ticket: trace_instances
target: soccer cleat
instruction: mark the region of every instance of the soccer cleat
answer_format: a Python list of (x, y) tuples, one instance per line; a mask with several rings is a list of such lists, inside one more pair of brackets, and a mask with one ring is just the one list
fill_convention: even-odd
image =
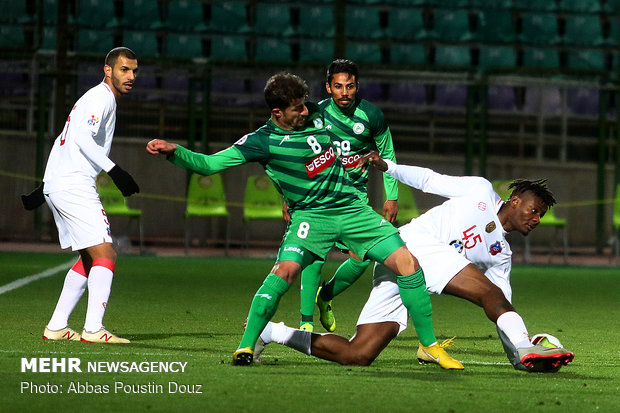
[(319, 309), (320, 313), (320, 321), (323, 327), (329, 332), (335, 331), (336, 326), (335, 317), (331, 305), (333, 300), (325, 301), (323, 300), (320, 294), (323, 286), (318, 289), (315, 301)]
[(572, 361), (574, 357), (574, 353), (563, 348), (559, 347), (554, 347), (550, 348), (537, 344), (531, 347), (526, 347), (518, 348), (517, 351), (519, 355), (521, 364), (525, 366), (529, 372), (557, 372), (561, 366), (566, 365)]
[(56, 341), (66, 340), (69, 341), (80, 341), (81, 337), (79, 333), (72, 329), (68, 327), (60, 330), (51, 330), (46, 327), (45, 326), (44, 331), (42, 338), (45, 340)]
[(130, 343), (130, 340), (116, 336), (105, 329), (103, 326), (100, 330), (94, 333), (91, 333), (85, 330), (82, 331), (81, 340), (82, 342), (95, 343), (114, 343), (123, 344)]
[(304, 330), (306, 331), (313, 332), (314, 328), (313, 324), (309, 323), (304, 323), (300, 326), (300, 330)]
[(251, 365), (253, 360), (254, 351), (249, 347), (245, 347), (236, 350), (233, 355), (232, 365), (242, 366)]
[(444, 369), (452, 369), (463, 370), (464, 368), (463, 364), (449, 355), (443, 348), (453, 345), (454, 337), (449, 339), (444, 340), (441, 344), (437, 343), (431, 346), (424, 346), (420, 343), (417, 353), (417, 357), (420, 364), (429, 363), (436, 363)]

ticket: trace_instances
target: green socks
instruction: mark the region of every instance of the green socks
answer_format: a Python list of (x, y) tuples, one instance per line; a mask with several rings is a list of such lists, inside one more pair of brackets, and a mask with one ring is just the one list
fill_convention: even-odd
[(313, 318), (316, 296), (320, 281), (321, 275), (321, 269), (324, 264), (324, 260), (316, 260), (304, 269), (301, 275), (300, 306), (300, 311), (302, 319), (300, 325), (307, 323), (313, 324)]
[(274, 274), (270, 273), (266, 278), (254, 297), (249, 312), (246, 328), (238, 348), (250, 347), (253, 350), (260, 334), (277, 310), (280, 299), (289, 289), (289, 284), (282, 278)]
[(355, 282), (363, 274), (370, 264), (371, 260), (359, 261), (353, 258), (350, 258), (342, 263), (335, 273), (331, 280), (326, 284), (321, 291), (321, 297), (326, 301), (332, 300), (336, 296), (345, 290)]
[(432, 307), (430, 297), (426, 290), (426, 286), (422, 269), (421, 268), (413, 274), (406, 276), (398, 276), (397, 281), (402, 301), (405, 306), (408, 310), (422, 345), (429, 346), (437, 341), (434, 332), (432, 317)]

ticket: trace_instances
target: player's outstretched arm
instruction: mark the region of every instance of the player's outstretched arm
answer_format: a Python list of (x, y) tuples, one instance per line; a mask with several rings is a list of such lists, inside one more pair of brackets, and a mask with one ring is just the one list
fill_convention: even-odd
[(185, 148), (181, 145), (174, 144), (161, 139), (154, 139), (147, 143), (146, 148), (147, 152), (152, 155), (162, 154), (167, 156), (167, 160), (175, 165), (205, 176), (216, 174), (232, 167), (244, 164), (247, 160), (235, 144), (214, 154), (208, 155), (196, 152)]
[(177, 149), (177, 145), (166, 141), (162, 139), (153, 139), (146, 144), (146, 149), (149, 154), (156, 155), (158, 154), (169, 155), (173, 154)]
[(356, 167), (361, 167), (365, 170), (368, 163), (380, 171), (385, 172), (389, 169), (387, 164), (376, 151), (372, 151), (367, 154), (361, 157), (358, 161)]

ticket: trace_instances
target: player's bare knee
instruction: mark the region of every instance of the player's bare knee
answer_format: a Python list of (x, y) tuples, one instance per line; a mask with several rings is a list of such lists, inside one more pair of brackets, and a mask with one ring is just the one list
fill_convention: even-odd
[(286, 281), (290, 285), (295, 281), (301, 272), (301, 267), (298, 263), (291, 261), (280, 261), (273, 266), (270, 272), (278, 276)]

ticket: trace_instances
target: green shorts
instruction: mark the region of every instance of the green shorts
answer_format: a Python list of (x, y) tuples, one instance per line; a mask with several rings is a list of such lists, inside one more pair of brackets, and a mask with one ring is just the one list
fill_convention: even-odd
[[(286, 233), (279, 249), (277, 261), (292, 260), (305, 267), (318, 258), (324, 259), (334, 244), (340, 241), (350, 250), (363, 259), (369, 250), (384, 240), (398, 234), (398, 230), (368, 205), (316, 211), (294, 211)], [(390, 243), (388, 249), (392, 249), (387, 255), (404, 244), (399, 236), (395, 236), (398, 241)], [(380, 257), (381, 261), (387, 257)]]

